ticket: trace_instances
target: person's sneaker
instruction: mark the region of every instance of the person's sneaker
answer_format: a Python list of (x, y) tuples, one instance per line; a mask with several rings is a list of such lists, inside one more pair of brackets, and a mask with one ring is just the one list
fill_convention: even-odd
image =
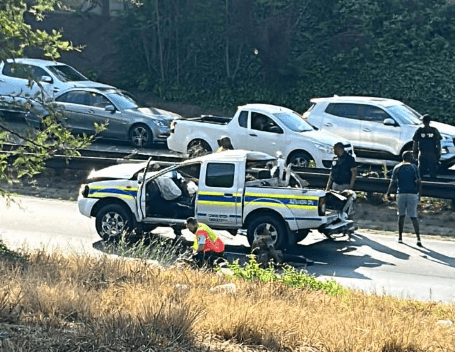
[(422, 243), (420, 242), (422, 241), (417, 241), (417, 246), (419, 247), (423, 247)]
[(403, 242), (402, 238), (399, 238), (398, 241), (399, 244), (402, 244)]

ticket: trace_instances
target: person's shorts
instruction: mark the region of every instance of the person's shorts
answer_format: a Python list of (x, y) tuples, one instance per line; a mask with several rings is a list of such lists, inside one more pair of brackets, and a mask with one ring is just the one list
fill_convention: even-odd
[(419, 195), (417, 194), (397, 194), (397, 210), (398, 216), (405, 216), (407, 215), (412, 218), (417, 218), (417, 208), (419, 200)]

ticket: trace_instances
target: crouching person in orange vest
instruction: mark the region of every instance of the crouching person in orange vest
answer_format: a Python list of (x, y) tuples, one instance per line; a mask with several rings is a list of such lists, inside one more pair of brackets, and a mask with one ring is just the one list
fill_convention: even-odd
[(200, 223), (194, 218), (191, 217), (186, 220), (186, 226), (195, 236), (193, 247), (194, 258), (198, 266), (201, 267), (205, 264), (212, 266), (214, 262), (218, 258), (223, 257), (225, 246), (223, 242), (210, 227), (205, 224)]

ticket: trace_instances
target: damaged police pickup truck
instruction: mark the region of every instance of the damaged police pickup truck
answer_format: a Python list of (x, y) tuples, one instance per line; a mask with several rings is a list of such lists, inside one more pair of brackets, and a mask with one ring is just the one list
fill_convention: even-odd
[(234, 150), (204, 156), (171, 165), (165, 168), (155, 162), (116, 165), (95, 172), (89, 176), (89, 183), (82, 186), (78, 202), (79, 210), (83, 215), (96, 218), (96, 229), (100, 236), (106, 240), (119, 238), (124, 232), (134, 230), (138, 233), (149, 231), (158, 226), (170, 226), (183, 228), (186, 218), (193, 216), (214, 229), (226, 230), (233, 234), (242, 229), (246, 231), (249, 243), (251, 244), (260, 225), (265, 224), (273, 236), (276, 248), (292, 245), (306, 237), (311, 229), (315, 229), (327, 235), (348, 232), (353, 226), (352, 221), (345, 220), (340, 212), (326, 209), (326, 191), (303, 188), (305, 181), (290, 172), (289, 168), (280, 172), (281, 178), (275, 175), (276, 159), (265, 153), (240, 150)]

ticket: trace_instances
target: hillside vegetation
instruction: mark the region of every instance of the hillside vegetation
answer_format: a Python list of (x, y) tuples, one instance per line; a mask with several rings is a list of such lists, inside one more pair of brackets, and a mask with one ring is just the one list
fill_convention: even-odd
[(73, 53), (62, 55), (90, 74), (130, 90), (152, 92), (161, 99), (202, 105), (208, 109), (233, 110), (240, 104), (251, 102), (265, 102), (284, 105), (301, 112), (308, 108), (312, 97), (339, 95), (368, 95), (399, 99), (422, 113), (428, 113), (443, 122), (455, 123), (454, 107), (452, 101), (454, 91), (455, 23), (455, 2), (447, 0), (228, 0), (221, 1), (205, 0), (145, 0), (131, 6), (123, 14), (108, 21), (96, 16), (85, 18), (72, 15), (70, 20), (59, 20), (53, 24), (49, 19), (37, 25), (49, 28), (64, 28), (64, 37), (80, 45), (87, 44), (82, 54)]

